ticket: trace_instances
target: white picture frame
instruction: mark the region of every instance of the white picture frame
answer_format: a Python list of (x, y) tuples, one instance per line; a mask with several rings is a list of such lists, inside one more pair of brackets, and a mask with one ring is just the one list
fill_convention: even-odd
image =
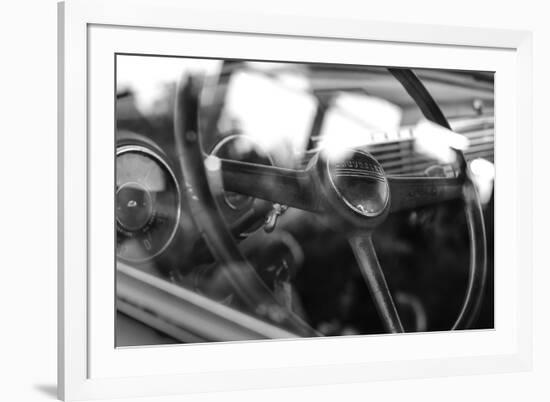
[[(530, 32), (346, 20), (329, 20), (236, 12), (219, 14), (198, 6), (190, 7), (177, 0), (138, 1), (114, 0), (71, 0), (59, 4), (59, 234), (58, 396), (65, 400), (153, 396), (197, 392), (356, 382), (360, 381), (529, 370), (532, 362), (531, 311), (532, 220), (530, 211), (532, 190), (531, 151), (532, 38)], [(114, 349), (114, 286), (114, 251), (108, 235), (114, 210), (107, 201), (111, 187), (98, 184), (113, 176), (114, 166), (105, 156), (111, 154), (114, 133), (111, 107), (105, 107), (104, 98), (114, 95), (110, 58), (117, 52), (203, 56), (249, 57), (269, 59), (366, 63), (358, 50), (368, 50), (370, 64), (495, 70), (496, 124), (499, 134), (495, 152), (496, 165), (495, 248), (495, 331), (465, 331), (451, 335), (445, 333), (260, 342), (226, 343), (131, 349)], [(507, 178), (507, 186), (499, 185), (499, 177)], [(498, 237), (504, 229), (508, 235)]]

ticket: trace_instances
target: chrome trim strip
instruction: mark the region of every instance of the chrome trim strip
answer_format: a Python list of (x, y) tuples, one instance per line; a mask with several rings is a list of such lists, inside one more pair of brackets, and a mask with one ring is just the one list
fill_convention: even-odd
[[(236, 310), (182, 287), (118, 261), (117, 266), (117, 281), (116, 285), (117, 307), (134, 318), (143, 322), (147, 325), (176, 337), (184, 341), (189, 339), (186, 335), (191, 334), (197, 339), (202, 339), (206, 341), (240, 341), (244, 340), (294, 338), (299, 336), (249, 315)], [(147, 314), (131, 314), (143, 310)]]

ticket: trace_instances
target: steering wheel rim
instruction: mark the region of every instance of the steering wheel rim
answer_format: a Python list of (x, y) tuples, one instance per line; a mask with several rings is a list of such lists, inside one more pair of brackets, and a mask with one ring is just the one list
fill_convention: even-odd
[[(451, 330), (468, 329), (476, 319), (483, 297), (487, 274), (487, 251), (485, 226), (481, 204), (478, 192), (472, 179), (472, 175), (462, 151), (456, 150), (456, 154), (460, 159), (461, 169), (465, 176), (462, 198), (464, 202), (464, 209), (470, 242), (470, 263), (467, 289), (461, 310)], [(427, 119), (450, 130), (451, 126), (435, 100), (420, 80), (412, 70), (408, 69), (390, 68), (390, 72), (402, 85), (407, 92), (415, 101)]]
[[(191, 76), (180, 79), (176, 95), (174, 118), (174, 130), (176, 153), (184, 181), (183, 189), (194, 221), (217, 261), (224, 266), (223, 273), (235, 291), (250, 309), (258, 311), (258, 306), (268, 304), (271, 308), (262, 310), (273, 313), (263, 317), (293, 331), (299, 336), (316, 336), (321, 335), (297, 315), (279, 303), (240, 250), (226, 223), (210, 189), (200, 140), (198, 119), (200, 83)], [(461, 196), (464, 202), (470, 245), (470, 263), (467, 288), (461, 310), (451, 330), (468, 328), (474, 320), (481, 304), (486, 276), (486, 259), (485, 230), (481, 207), (476, 189), (470, 177), (464, 155), (457, 150), (462, 176)], [(389, 332), (404, 332), (400, 319), (372, 244), (371, 233), (379, 219), (369, 221), (364, 228), (352, 231), (348, 238), (384, 325)], [(426, 118), (437, 124), (450, 129), (449, 124), (435, 101), (415, 74), (409, 69), (391, 69), (391, 72), (415, 101)], [(210, 169), (244, 175), (251, 173), (249, 164), (243, 163), (238, 164), (214, 159), (209, 163)], [(403, 185), (404, 189), (417, 189), (424, 185), (413, 182)], [(232, 191), (239, 190), (239, 180), (235, 180)], [(278, 173), (283, 169), (271, 169), (269, 174)], [(295, 180), (310, 180), (308, 176), (295, 178)], [(232, 178), (224, 175), (224, 183)], [(420, 201), (427, 196), (421, 192)], [(288, 173), (283, 171), (281, 178)]]

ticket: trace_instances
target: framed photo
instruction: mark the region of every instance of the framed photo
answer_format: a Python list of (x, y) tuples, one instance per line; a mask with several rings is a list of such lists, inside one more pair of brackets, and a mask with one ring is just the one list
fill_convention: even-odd
[(59, 181), (59, 396), (65, 400), (166, 395), (183, 393), (526, 370), (531, 368), (531, 35), (527, 32), (343, 20), (330, 20), (237, 13), (228, 16), (169, 0), (133, 2), (117, 1), (70, 0), (59, 4)]

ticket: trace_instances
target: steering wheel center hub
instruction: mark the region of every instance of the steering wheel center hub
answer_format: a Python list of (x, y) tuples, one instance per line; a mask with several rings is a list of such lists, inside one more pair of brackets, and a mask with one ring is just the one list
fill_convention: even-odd
[(371, 155), (366, 152), (358, 150), (353, 150), (340, 157), (334, 158), (330, 158), (327, 163), (329, 182), (337, 196), (347, 207), (357, 214), (362, 216), (371, 218), (379, 216), (384, 213), (388, 206), (390, 197), (389, 186), (382, 167)]

